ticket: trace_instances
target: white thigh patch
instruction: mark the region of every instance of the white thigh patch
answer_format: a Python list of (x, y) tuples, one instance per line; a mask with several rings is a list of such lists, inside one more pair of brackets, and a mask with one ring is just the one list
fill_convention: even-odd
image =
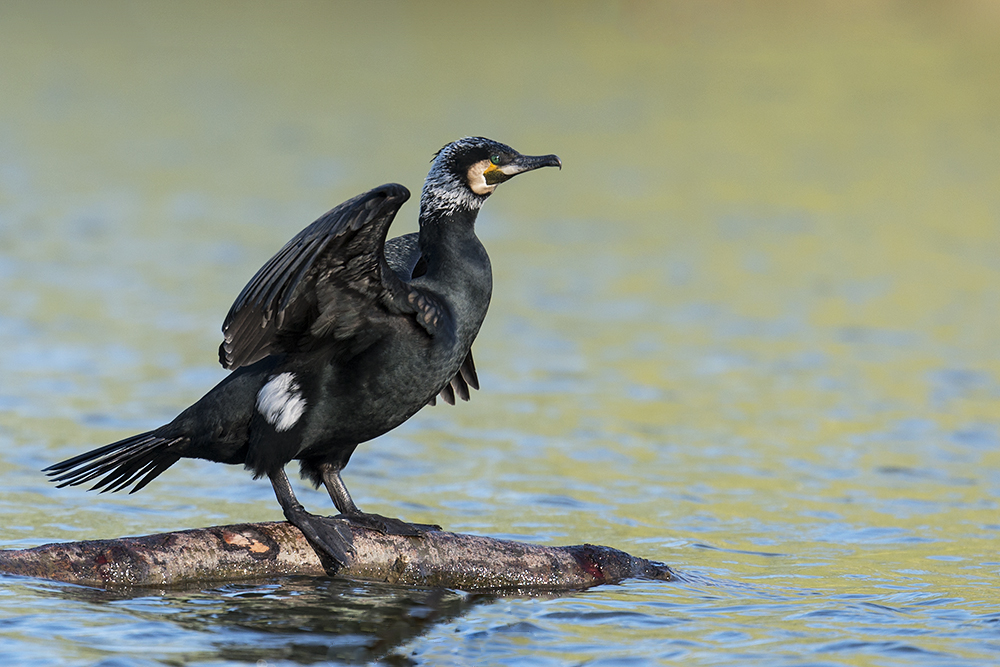
[(307, 405), (305, 399), (302, 395), (293, 373), (285, 372), (272, 377), (257, 394), (257, 408), (266, 421), (274, 426), (275, 430), (281, 432), (292, 428), (302, 416)]

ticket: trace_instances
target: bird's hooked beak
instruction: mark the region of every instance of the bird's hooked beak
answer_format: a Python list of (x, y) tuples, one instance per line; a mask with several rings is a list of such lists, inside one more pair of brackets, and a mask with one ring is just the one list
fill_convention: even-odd
[(511, 176), (524, 172), (544, 167), (557, 167), (561, 170), (562, 163), (558, 156), (554, 155), (536, 156), (530, 156), (520, 155), (509, 165), (505, 166), (514, 168), (507, 174)]
[(561, 170), (561, 161), (557, 155), (531, 156), (517, 154), (512, 160), (497, 166), (491, 165), (484, 174), (487, 184), (494, 184), (502, 182), (518, 174), (544, 167), (557, 167)]
[(482, 196), (488, 196), (495, 190), (496, 186), (521, 173), (549, 166), (561, 167), (561, 161), (556, 155), (528, 156), (517, 153), (495, 154), (491, 159), (479, 161), (471, 166), (467, 175), (469, 188), (476, 194)]

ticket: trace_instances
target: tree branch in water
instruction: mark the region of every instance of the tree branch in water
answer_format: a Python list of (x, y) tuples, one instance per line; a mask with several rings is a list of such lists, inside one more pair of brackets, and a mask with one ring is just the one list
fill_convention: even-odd
[(416, 537), (383, 534), (347, 523), (353, 535), (353, 562), (337, 571), (335, 564), (323, 561), (298, 529), (285, 522), (266, 522), (204, 528), (138, 537), (51, 544), (23, 550), (0, 550), (0, 571), (91, 586), (165, 586), (274, 577), (285, 575), (332, 575), (353, 580), (477, 591), (514, 589), (573, 590), (637, 577), (670, 580), (675, 576), (669, 567), (607, 547), (588, 545), (550, 547), (435, 530)]

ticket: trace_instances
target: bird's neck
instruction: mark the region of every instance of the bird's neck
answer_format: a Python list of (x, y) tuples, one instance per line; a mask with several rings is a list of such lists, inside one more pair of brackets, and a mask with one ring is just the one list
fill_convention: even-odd
[(422, 258), (426, 262), (427, 274), (429, 278), (460, 284), (473, 277), (481, 282), (490, 280), (490, 261), (485, 249), (475, 233), (475, 224), (479, 209), (456, 208), (443, 213), (439, 210), (427, 216), (421, 216), (420, 223), (419, 244)]
[[(475, 206), (459, 206), (455, 196), (443, 201), (435, 198), (435, 189), (425, 186), (421, 201), (419, 248), (426, 270), (420, 279), (421, 283), (444, 301), (456, 327), (455, 332), (456, 340), (472, 343), (486, 314), (492, 291), (492, 275), (489, 256), (475, 233), (475, 224), (479, 209), (484, 198), (477, 201)], [(463, 358), (467, 350), (459, 350)]]
[(425, 281), (451, 302), (453, 308), (464, 312), (464, 316), (477, 329), (485, 313), (492, 289), (492, 274), (488, 254), (475, 233), (475, 224), (479, 210), (486, 197), (473, 195), (468, 189), (455, 183), (442, 181), (441, 171), (432, 169), (422, 191), (419, 242), (421, 257), (426, 266)]
[(449, 211), (433, 210), (427, 215), (421, 215), (419, 241), (421, 254), (428, 263), (428, 272), (444, 268), (444, 264), (477, 260), (478, 251), (473, 251), (470, 256), (470, 247), (482, 247), (475, 233), (475, 226), (478, 210), (454, 209)]

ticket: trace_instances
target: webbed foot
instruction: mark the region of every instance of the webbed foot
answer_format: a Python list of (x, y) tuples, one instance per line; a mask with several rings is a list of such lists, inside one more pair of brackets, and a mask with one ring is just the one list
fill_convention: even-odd
[(336, 518), (344, 519), (355, 525), (387, 535), (414, 536), (419, 536), (427, 532), (442, 530), (441, 526), (430, 524), (421, 524), (405, 522), (397, 518), (386, 517), (378, 514), (360, 512), (356, 514), (340, 514)]
[(300, 529), (314, 547), (328, 556), (341, 567), (349, 565), (354, 553), (352, 536), (350, 528), (336, 518), (315, 515), (304, 511), (297, 512), (285, 512), (286, 519), (293, 525)]
[(353, 556), (353, 538), (350, 528), (345, 523), (334, 518), (314, 515), (304, 510), (303, 506), (298, 502), (283, 470), (279, 469), (268, 474), (286, 520), (300, 530), (317, 550), (331, 559), (340, 567), (348, 566)]

